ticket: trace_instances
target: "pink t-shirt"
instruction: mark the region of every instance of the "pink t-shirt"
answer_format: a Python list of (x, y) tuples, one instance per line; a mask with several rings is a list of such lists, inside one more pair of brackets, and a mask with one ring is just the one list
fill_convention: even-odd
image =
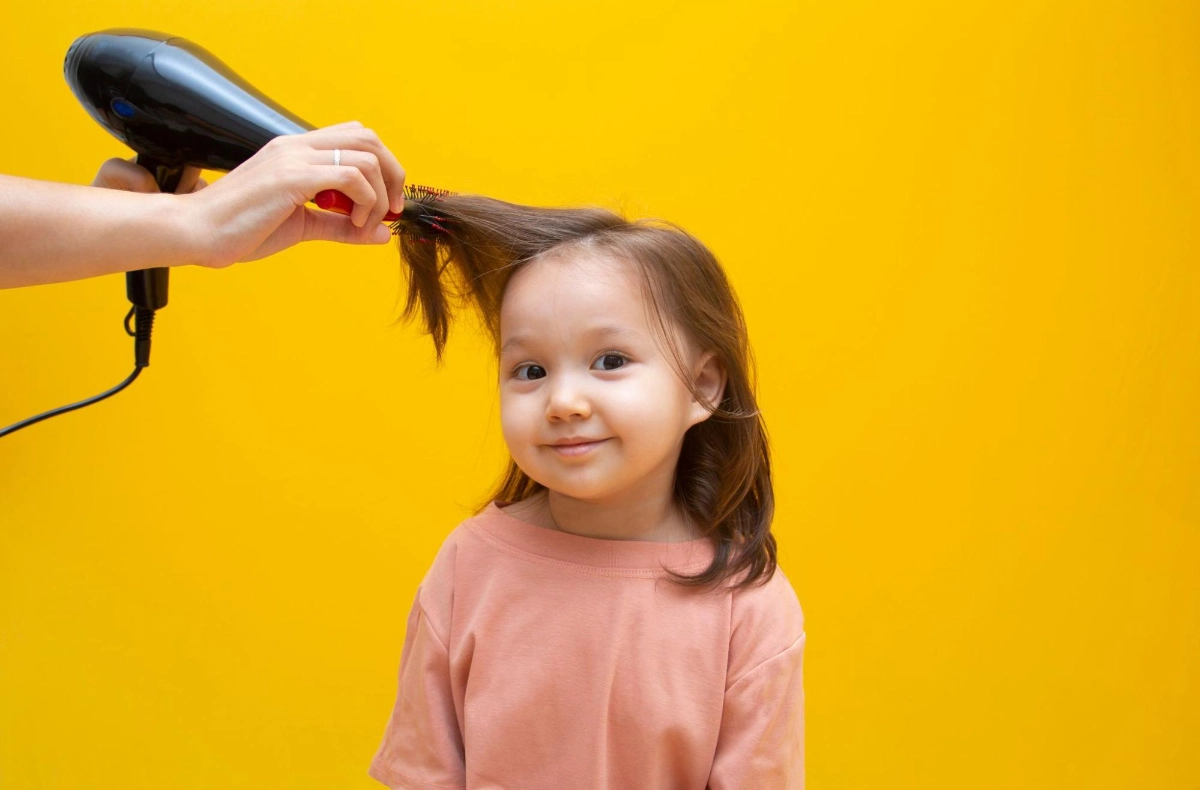
[(780, 570), (764, 587), (706, 592), (683, 588), (665, 578), (661, 565), (692, 574), (708, 566), (714, 552), (708, 540), (674, 543), (604, 540), (550, 530), (518, 520), (493, 503), (449, 534), (420, 586), (408, 619), (395, 706), (369, 774), (391, 788), (414, 790), (706, 790), (797, 790), (804, 785), (802, 654), (805, 641), (802, 612), (792, 588)]

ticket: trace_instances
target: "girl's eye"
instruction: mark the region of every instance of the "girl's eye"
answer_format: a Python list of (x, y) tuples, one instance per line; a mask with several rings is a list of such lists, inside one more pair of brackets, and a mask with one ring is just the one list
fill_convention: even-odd
[[(529, 364), (519, 366), (514, 372), (514, 377), (521, 380), (535, 380), (545, 377), (546, 373), (545, 369), (538, 365)], [(522, 375), (523, 371), (526, 375)]]
[(602, 370), (615, 370), (621, 367), (626, 363), (627, 359), (622, 355), (614, 352), (610, 352), (602, 355), (597, 361)]

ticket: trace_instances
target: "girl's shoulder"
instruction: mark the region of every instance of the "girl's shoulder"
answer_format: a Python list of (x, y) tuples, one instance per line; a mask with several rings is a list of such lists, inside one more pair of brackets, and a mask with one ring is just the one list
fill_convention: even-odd
[(490, 502), (484, 507), (459, 521), (457, 525), (446, 534), (422, 583), (424, 587), (447, 591), (453, 587), (458, 570), (459, 562), (464, 553), (470, 557), (478, 548), (486, 548), (486, 541), (480, 541), (481, 534), (492, 531), (497, 521), (503, 521), (505, 517), (498, 508), (495, 502)]
[(469, 545), (477, 542), (474, 535), (483, 513), (478, 513), (462, 520), (446, 535), (418, 587), (416, 595), (416, 603), (426, 614), (439, 637), (447, 634), (451, 620), (455, 589), (458, 585), (460, 575), (469, 580), (471, 573), (460, 570), (460, 561), (464, 552), (464, 546), (468, 547), (465, 554), (470, 555)]
[(805, 635), (805, 617), (797, 596), (784, 571), (779, 566), (767, 582), (758, 586), (734, 589), (732, 593), (732, 603), (730, 640), (731, 676), (735, 676), (777, 655), (802, 646)]
[(767, 625), (788, 626), (792, 631), (803, 626), (804, 615), (795, 591), (782, 568), (777, 565), (772, 576), (765, 582), (759, 585), (731, 589), (733, 623), (748, 623), (752, 625)]

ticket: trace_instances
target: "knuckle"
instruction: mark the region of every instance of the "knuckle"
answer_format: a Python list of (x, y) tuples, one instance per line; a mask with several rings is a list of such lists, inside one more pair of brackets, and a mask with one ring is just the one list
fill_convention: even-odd
[(360, 197), (371, 194), (372, 190), (370, 183), (360, 170), (353, 168), (347, 168), (345, 176), (347, 183), (353, 185)]

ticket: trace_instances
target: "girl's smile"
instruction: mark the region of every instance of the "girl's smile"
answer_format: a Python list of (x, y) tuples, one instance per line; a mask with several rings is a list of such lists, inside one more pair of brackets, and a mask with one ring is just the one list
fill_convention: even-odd
[(574, 457), (585, 456), (604, 442), (608, 440), (606, 439), (591, 441), (572, 441), (565, 443), (557, 443), (550, 446), (554, 451), (563, 456), (570, 457)]

